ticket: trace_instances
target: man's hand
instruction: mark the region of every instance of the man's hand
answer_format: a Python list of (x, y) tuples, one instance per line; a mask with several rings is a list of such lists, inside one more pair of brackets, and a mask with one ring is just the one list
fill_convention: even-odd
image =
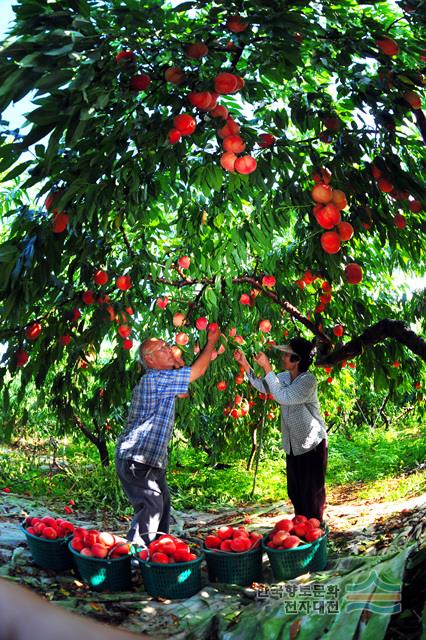
[(246, 372), (250, 372), (250, 366), (247, 360), (245, 355), (242, 351), (238, 349), (234, 351), (234, 358), (237, 362), (239, 364), (243, 367)]
[(217, 343), (221, 336), (220, 328), (219, 327), (214, 331), (210, 331), (209, 329), (207, 336), (207, 340), (208, 344), (214, 345)]
[(264, 352), (260, 351), (254, 358), (255, 362), (265, 371), (265, 375), (266, 374), (273, 370), (272, 369), (270, 362), (268, 358)]
[(203, 350), (198, 357), (191, 367), (190, 382), (192, 382), (200, 377), (205, 374), (211, 361), (211, 357), (214, 350), (214, 348), (221, 336), (221, 333), (219, 327), (214, 331), (208, 331), (206, 344)]

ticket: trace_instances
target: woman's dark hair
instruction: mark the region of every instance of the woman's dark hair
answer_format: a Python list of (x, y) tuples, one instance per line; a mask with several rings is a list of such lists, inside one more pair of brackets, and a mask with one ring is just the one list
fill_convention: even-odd
[(294, 353), (298, 355), (300, 359), (299, 362), (299, 371), (304, 372), (308, 370), (313, 360), (314, 350), (314, 344), (303, 338), (298, 337), (291, 339), (289, 343)]

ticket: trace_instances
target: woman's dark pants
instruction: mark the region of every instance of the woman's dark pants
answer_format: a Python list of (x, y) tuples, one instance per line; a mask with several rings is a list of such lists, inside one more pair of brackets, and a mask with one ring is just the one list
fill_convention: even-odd
[(287, 485), (288, 495), (294, 507), (295, 514), (300, 515), (304, 515), (309, 518), (313, 517), (322, 521), (326, 498), (325, 489), (325, 476), (328, 458), (328, 451), (327, 442), (324, 438), (314, 449), (306, 453), (296, 456), (292, 453), (286, 455), (287, 471)]

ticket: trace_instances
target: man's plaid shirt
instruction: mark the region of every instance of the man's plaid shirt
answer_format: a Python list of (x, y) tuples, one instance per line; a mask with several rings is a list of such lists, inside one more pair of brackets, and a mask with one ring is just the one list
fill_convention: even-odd
[(164, 468), (167, 463), (167, 447), (172, 435), (174, 420), (175, 399), (177, 395), (188, 391), (191, 367), (183, 367), (179, 369), (169, 370), (148, 369), (134, 389), (129, 413), (126, 426), (119, 438), (117, 445), (116, 454), (117, 459), (129, 459), (156, 467)]

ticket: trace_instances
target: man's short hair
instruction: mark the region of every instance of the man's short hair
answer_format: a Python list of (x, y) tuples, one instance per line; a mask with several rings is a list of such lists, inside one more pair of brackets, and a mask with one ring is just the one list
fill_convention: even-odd
[(141, 344), (139, 348), (139, 361), (142, 366), (146, 369), (147, 368), (147, 364), (145, 360), (145, 357), (144, 350), (147, 344), (148, 343), (154, 339), (151, 336), (150, 338), (146, 338)]

